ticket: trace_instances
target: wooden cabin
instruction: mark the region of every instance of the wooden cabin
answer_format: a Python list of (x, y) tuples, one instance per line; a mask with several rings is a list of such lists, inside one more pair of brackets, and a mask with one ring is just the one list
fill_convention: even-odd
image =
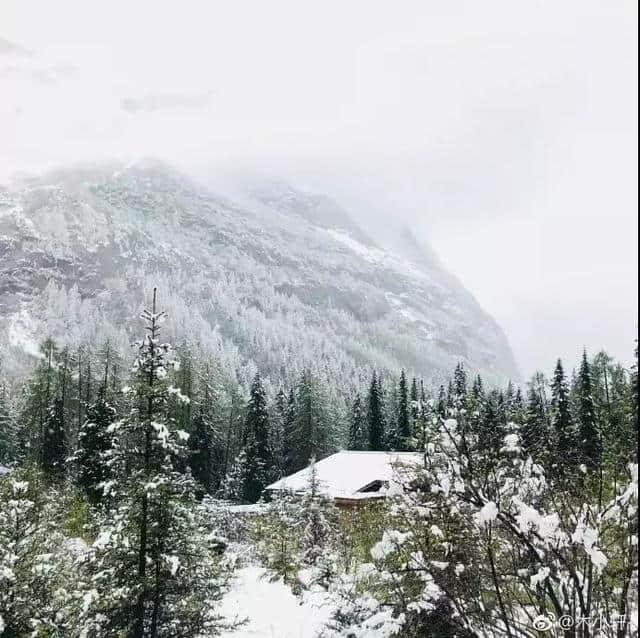
[[(317, 487), (320, 494), (331, 499), (340, 507), (354, 507), (386, 498), (390, 494), (401, 488), (400, 474), (422, 464), (423, 458), (421, 453), (405, 452), (340, 451), (315, 463)], [(310, 487), (311, 465), (291, 475), (283, 478), (266, 487), (266, 493), (272, 493), (283, 491), (299, 494), (307, 493)]]

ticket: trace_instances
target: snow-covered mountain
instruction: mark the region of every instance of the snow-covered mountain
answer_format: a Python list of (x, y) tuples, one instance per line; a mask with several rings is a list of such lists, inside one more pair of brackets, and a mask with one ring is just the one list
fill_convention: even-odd
[(130, 334), (139, 327), (134, 317), (153, 286), (158, 286), (162, 305), (169, 310), (171, 336), (203, 344), (237, 367), (258, 367), (274, 378), (294, 374), (307, 364), (323, 370), (341, 384), (364, 379), (371, 367), (396, 371), (401, 368), (424, 375), (427, 380), (439, 381), (461, 360), (493, 381), (519, 377), (504, 332), (452, 275), (442, 268), (428, 247), (421, 247), (409, 233), (404, 239), (404, 258), (376, 246), (339, 205), (326, 196), (301, 192), (282, 183), (256, 187), (235, 203), (206, 190), (172, 169), (157, 162), (145, 161), (124, 168), (74, 169), (0, 189), (0, 344), (14, 352), (37, 352), (37, 341), (49, 334), (61, 340), (95, 339), (111, 333)]

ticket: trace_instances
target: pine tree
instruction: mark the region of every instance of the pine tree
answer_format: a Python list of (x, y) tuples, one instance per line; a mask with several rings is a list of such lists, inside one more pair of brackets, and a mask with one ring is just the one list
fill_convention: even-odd
[(560, 359), (558, 359), (555, 370), (551, 386), (551, 422), (554, 432), (557, 452), (563, 463), (567, 461), (569, 457), (573, 455), (575, 451), (575, 442), (572, 430), (572, 420), (570, 412), (569, 399), (569, 391), (565, 376), (564, 370)]
[(482, 379), (480, 375), (477, 375), (472, 385), (471, 396), (477, 403), (481, 402), (484, 395), (484, 388)]
[(453, 392), (454, 402), (461, 403), (464, 399), (467, 392), (467, 375), (463, 364), (461, 362), (457, 364), (454, 372), (453, 381)]
[(369, 435), (369, 449), (372, 451), (381, 451), (385, 449), (384, 440), (385, 442), (385, 431), (381, 391), (380, 383), (374, 370), (368, 395), (367, 416), (367, 420)]
[(45, 425), (50, 415), (53, 399), (55, 395), (57, 349), (52, 339), (47, 339), (41, 344), (40, 351), (41, 356), (33, 375), (29, 380), (23, 390), (22, 408), (19, 414), (21, 425), (22, 442), (27, 456), (42, 468), (44, 468)]
[(577, 379), (578, 414), (579, 432), (579, 445), (581, 460), (589, 467), (595, 467), (600, 461), (602, 451), (599, 431), (597, 426), (593, 392), (591, 367), (585, 350), (582, 357)]
[(257, 501), (260, 497), (264, 488), (269, 482), (272, 465), (269, 443), (269, 417), (266, 397), (260, 376), (256, 374), (252, 383), (245, 423), (246, 442), (247, 472), (243, 497), (246, 502), (252, 503)]
[(454, 387), (453, 381), (450, 379), (447, 385), (446, 396), (446, 408), (445, 412), (450, 415), (460, 402), (457, 397)]
[[(478, 441), (478, 447), (482, 452), (487, 453), (492, 449), (491, 434), (491, 428), (494, 424), (495, 416), (493, 413), (493, 406), (489, 405), (489, 399), (485, 395), (481, 377), (478, 375), (473, 381), (470, 392), (465, 396), (463, 404), (466, 411), (467, 417), (464, 421), (467, 425), (468, 434), (475, 436)], [(467, 433), (462, 430), (465, 435), (465, 442)]]
[(101, 484), (109, 480), (112, 476), (108, 461), (108, 455), (113, 445), (113, 438), (110, 431), (110, 426), (114, 423), (117, 413), (107, 400), (106, 395), (106, 386), (102, 384), (95, 402), (87, 408), (85, 421), (81, 427), (78, 438), (78, 449), (74, 455), (74, 459), (77, 469), (77, 483), (84, 491), (89, 501), (95, 505), (102, 501), (103, 491)]
[(193, 420), (191, 433), (188, 442), (190, 451), (189, 458), (189, 465), (194, 478), (202, 488), (203, 491), (210, 494), (213, 490), (214, 460), (214, 436), (212, 426), (204, 411), (201, 409)]
[[(417, 449), (426, 453), (427, 447), (431, 437), (432, 431), (432, 427), (436, 420), (439, 414), (437, 405), (436, 407), (433, 401), (428, 401), (424, 386), (424, 382), (421, 379), (420, 388), (420, 393), (418, 403), (418, 415), (416, 425), (414, 429), (414, 434), (417, 440)], [(440, 386), (443, 391), (445, 390)]]
[(357, 393), (352, 405), (349, 427), (349, 437), (348, 448), (351, 450), (365, 450), (367, 446), (366, 415), (362, 405), (361, 394)]
[[(524, 401), (522, 393), (522, 390), (519, 386), (516, 391), (512, 406), (512, 413), (519, 416), (523, 413), (524, 407)], [(514, 419), (519, 421), (522, 419)]]
[(297, 421), (296, 416), (296, 398), (294, 389), (291, 387), (287, 401), (284, 418), (282, 450), (284, 465), (283, 475), (289, 475), (296, 471), (297, 459), (295, 446), (297, 437), (296, 426)]
[(295, 460), (294, 467), (294, 472), (307, 466), (311, 457), (323, 458), (334, 449), (333, 433), (332, 426), (326, 393), (320, 382), (308, 368), (303, 373), (297, 386), (295, 402), (295, 415), (294, 430), (295, 442), (293, 447)]
[(8, 399), (8, 394), (4, 381), (0, 378), (0, 464), (7, 464), (15, 460), (18, 454), (18, 446), (17, 442), (18, 434), (18, 429), (10, 410)]
[[(191, 420), (191, 428), (189, 440), (189, 465), (193, 476), (201, 487), (200, 494), (213, 494), (220, 486), (224, 478), (224, 463), (225, 451), (222, 434), (223, 422), (222, 410), (219, 398), (223, 391), (217, 375), (216, 362), (207, 362), (202, 373), (198, 374), (195, 370), (195, 364), (190, 360), (189, 380), (186, 385), (195, 399), (188, 402), (196, 406), (191, 413), (196, 415), (184, 422), (185, 426)], [(193, 389), (191, 377), (199, 379), (200, 383)], [(183, 374), (183, 383), (185, 378)]]
[(221, 443), (222, 453), (222, 465), (220, 473), (224, 482), (230, 472), (233, 460), (238, 453), (243, 447), (244, 443), (242, 433), (243, 417), (241, 405), (246, 403), (242, 389), (234, 379), (228, 386), (226, 394), (226, 400), (224, 406), (224, 415), (222, 429), (224, 432)]
[(438, 396), (436, 410), (438, 414), (441, 419), (445, 419), (447, 415), (447, 393), (443, 384), (439, 386)]
[(245, 486), (247, 479), (248, 470), (246, 449), (242, 449), (232, 464), (229, 472), (225, 477), (222, 488), (222, 494), (225, 499), (234, 503), (243, 503), (245, 492)]
[(504, 400), (499, 391), (493, 389), (482, 401), (479, 407), (479, 411), (480, 429), (478, 439), (479, 448), (492, 459), (497, 459), (506, 433), (506, 421), (503, 406)]
[(315, 459), (312, 457), (309, 472), (309, 482), (306, 496), (302, 505), (302, 516), (306, 523), (302, 539), (302, 563), (314, 569), (313, 582), (327, 587), (333, 573), (333, 564), (330, 554), (330, 547), (333, 531), (327, 512), (330, 506), (323, 498), (320, 492), (320, 485), (318, 479)]
[(285, 429), (285, 425), (287, 418), (287, 398), (282, 388), (280, 388), (277, 393), (274, 400), (270, 416), (271, 427), (270, 430), (270, 442), (269, 444), (274, 467), (273, 478), (278, 479), (285, 476), (286, 468)]
[(412, 435), (410, 428), (410, 420), (408, 400), (408, 390), (406, 376), (404, 370), (401, 372), (398, 389), (398, 408), (396, 432), (397, 432), (396, 447), (397, 450), (405, 450), (409, 449), (410, 439)]
[(296, 577), (300, 571), (302, 536), (300, 528), (305, 523), (301, 519), (300, 497), (283, 490), (275, 492), (265, 507), (265, 511), (260, 523), (260, 541), (257, 548), (262, 562), (269, 568), (281, 576), (285, 584), (299, 586), (299, 582)]
[(414, 375), (411, 382), (409, 397), (410, 417), (411, 420), (410, 427), (413, 437), (416, 437), (418, 432), (420, 415), (420, 397), (418, 387), (418, 381)]
[(55, 398), (50, 407), (44, 423), (44, 438), (42, 447), (41, 462), (42, 468), (46, 475), (52, 478), (61, 478), (65, 475), (66, 445), (64, 410), (64, 401), (60, 398)]
[(116, 481), (114, 488), (118, 503), (104, 520), (93, 550), (93, 582), (96, 592), (94, 605), (90, 599), (85, 634), (99, 638), (124, 635), (133, 638), (158, 638), (162, 636), (196, 637), (215, 627), (216, 623), (213, 606), (220, 595), (224, 570), (220, 559), (213, 556), (205, 539), (206, 525), (195, 504), (196, 484), (190, 475), (176, 470), (175, 465), (186, 460), (188, 434), (176, 428), (170, 415), (175, 412), (171, 402), (188, 400), (170, 381), (176, 362), (171, 358), (171, 345), (160, 342), (159, 333), (166, 314), (156, 311), (156, 294), (154, 289), (153, 309), (142, 313), (147, 333), (139, 344), (139, 353), (134, 366), (134, 379), (131, 390), (132, 408), (128, 417), (116, 423), (114, 445), (111, 455)]
[(540, 462), (544, 453), (548, 451), (547, 446), (548, 434), (546, 430), (546, 417), (544, 404), (538, 388), (535, 382), (531, 382), (529, 386), (527, 398), (527, 404), (524, 416), (524, 422), (521, 429), (522, 443), (522, 447), (526, 453), (532, 456), (536, 462)]
[(513, 383), (509, 380), (505, 395), (505, 408), (506, 418), (508, 422), (513, 422), (521, 425), (523, 421), (523, 417), (522, 413), (523, 409), (522, 392), (520, 387), (515, 387)]

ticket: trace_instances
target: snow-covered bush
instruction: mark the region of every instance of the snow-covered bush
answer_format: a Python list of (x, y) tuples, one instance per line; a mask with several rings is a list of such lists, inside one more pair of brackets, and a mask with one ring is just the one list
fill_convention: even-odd
[(302, 521), (300, 515), (300, 498), (285, 492), (275, 493), (273, 500), (267, 504), (264, 513), (257, 517), (251, 528), (250, 535), (256, 545), (259, 558), (266, 567), (273, 572), (275, 577), (282, 577), (286, 584), (296, 584), (297, 574), (301, 566), (302, 538)]
[(404, 495), (397, 497), (393, 510), (393, 525), (371, 550), (371, 563), (343, 576), (334, 586), (338, 609), (328, 635), (357, 637), (477, 635), (488, 636), (535, 636), (538, 622), (574, 623), (577, 636), (587, 636), (585, 622), (594, 623), (604, 638), (636, 634), (632, 619), (637, 612), (637, 600), (631, 589), (637, 578), (637, 465), (629, 464), (624, 482), (611, 483), (604, 467), (577, 498), (574, 492), (548, 479), (542, 467), (521, 453), (516, 427), (511, 427), (505, 437), (498, 461), (492, 465), (479, 456), (474, 441), (459, 434), (465, 427), (452, 419), (442, 422), (436, 439), (432, 443), (424, 466), (406, 481)]
[(260, 557), (266, 566), (296, 589), (318, 586), (327, 587), (329, 582), (338, 572), (339, 555), (338, 544), (340, 533), (338, 512), (333, 504), (319, 493), (315, 468), (312, 462), (309, 489), (304, 495), (295, 495), (284, 492), (276, 494), (254, 526), (253, 533), (258, 545)]
[(82, 560), (85, 547), (83, 540), (70, 538), (66, 533), (66, 506), (69, 499), (62, 492), (63, 488), (53, 488), (47, 485), (40, 474), (33, 468), (25, 468), (0, 477), (0, 624), (2, 636), (77, 636), (77, 621), (84, 591)]

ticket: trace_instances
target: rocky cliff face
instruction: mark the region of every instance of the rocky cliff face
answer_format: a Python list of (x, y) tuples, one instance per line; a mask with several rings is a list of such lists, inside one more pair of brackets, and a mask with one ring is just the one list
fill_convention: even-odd
[(339, 383), (364, 378), (371, 366), (395, 371), (403, 367), (437, 383), (461, 360), (493, 381), (518, 377), (512, 354), (499, 326), (425, 248), (423, 252), (411, 237), (405, 238), (412, 248), (403, 259), (376, 246), (339, 205), (323, 196), (300, 192), (282, 183), (250, 191), (239, 205), (202, 189), (168, 167), (149, 161), (127, 167), (68, 171), (0, 190), (0, 343), (7, 352), (36, 351), (36, 342), (49, 334), (59, 339), (92, 339), (109, 330), (124, 334), (138, 327), (135, 317), (147, 293), (156, 285), (172, 319), (167, 329), (177, 337), (203, 343), (238, 366), (257, 366), (273, 377), (288, 376), (307, 364), (322, 368)]

